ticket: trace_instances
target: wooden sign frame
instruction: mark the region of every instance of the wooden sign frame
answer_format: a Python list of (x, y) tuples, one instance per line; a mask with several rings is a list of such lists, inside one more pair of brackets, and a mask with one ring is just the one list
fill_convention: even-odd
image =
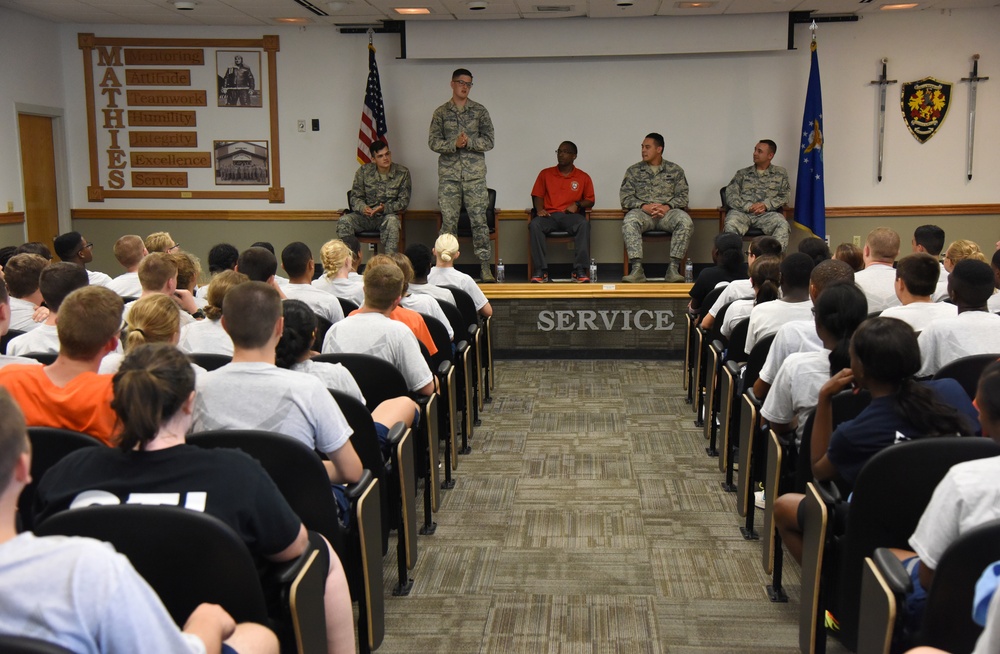
[[(280, 182), (280, 148), (278, 122), (277, 53), (280, 49), (278, 35), (265, 35), (260, 39), (197, 39), (175, 38), (118, 38), (98, 37), (91, 33), (78, 33), (78, 45), (83, 55), (87, 118), (90, 176), (87, 196), (89, 202), (102, 202), (108, 198), (153, 199), (260, 199), (275, 203), (284, 203), (284, 190)], [(126, 189), (105, 188), (102, 184), (99, 160), (97, 112), (94, 73), (94, 52), (98, 47), (134, 47), (232, 49), (262, 49), (267, 55), (266, 86), (261, 85), (267, 97), (270, 150), (270, 162), (271, 186), (266, 190)], [(219, 139), (206, 134), (198, 136), (208, 142)], [(212, 56), (211, 65), (215, 67), (215, 60)]]

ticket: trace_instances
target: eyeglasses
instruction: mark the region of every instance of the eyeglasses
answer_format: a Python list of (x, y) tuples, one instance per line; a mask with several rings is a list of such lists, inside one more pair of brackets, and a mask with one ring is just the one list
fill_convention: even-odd
[(457, 84), (465, 88), (470, 89), (472, 88), (473, 84), (473, 82), (468, 82), (461, 80), (453, 80), (453, 83)]
[(171, 247), (167, 248), (166, 252), (168, 253), (172, 253), (178, 251), (180, 247), (180, 243), (174, 243), (176, 244)]
[(91, 251), (94, 247), (94, 245), (92, 242), (88, 242), (80, 249), (91, 249)]

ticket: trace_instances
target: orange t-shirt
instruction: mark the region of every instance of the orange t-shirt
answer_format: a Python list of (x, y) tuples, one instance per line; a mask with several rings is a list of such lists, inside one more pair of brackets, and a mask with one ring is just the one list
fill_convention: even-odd
[(569, 175), (562, 175), (557, 166), (543, 169), (537, 177), (530, 195), (543, 198), (543, 208), (549, 212), (564, 212), (568, 206), (580, 200), (595, 201), (595, 195), (593, 183), (589, 175), (575, 167)]
[(90, 372), (80, 374), (63, 387), (56, 386), (48, 377), (45, 366), (31, 365), (8, 365), (0, 369), (0, 385), (8, 390), (23, 412), (28, 426), (42, 426), (66, 429), (91, 435), (110, 446), (115, 445), (117, 415), (111, 407), (113, 392), (111, 375), (100, 375)]
[[(439, 350), (436, 346), (423, 318), (420, 313), (403, 307), (398, 306), (390, 314), (390, 318), (406, 325), (413, 332), (416, 337), (427, 349), (430, 356), (434, 356)], [(360, 312), (359, 308), (348, 314), (352, 316)]]

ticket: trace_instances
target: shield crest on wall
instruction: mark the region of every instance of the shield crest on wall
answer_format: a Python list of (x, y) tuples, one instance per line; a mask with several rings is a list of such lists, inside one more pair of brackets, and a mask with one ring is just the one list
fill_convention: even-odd
[(926, 142), (937, 132), (944, 120), (950, 107), (952, 84), (928, 77), (920, 80), (903, 84), (901, 95), (901, 109), (905, 124), (912, 135), (921, 143)]

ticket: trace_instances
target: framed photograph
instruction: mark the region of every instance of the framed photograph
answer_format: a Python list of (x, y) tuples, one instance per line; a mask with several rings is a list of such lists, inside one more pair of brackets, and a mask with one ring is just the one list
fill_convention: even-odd
[(262, 94), (258, 84), (261, 72), (261, 60), (260, 51), (254, 50), (239, 51), (229, 50), (216, 50), (216, 57), (218, 88), (218, 107), (251, 107), (260, 108), (262, 104)]
[(216, 185), (244, 186), (251, 185), (270, 185), (270, 179), (268, 149), (268, 140), (255, 140), (253, 141), (214, 141), (214, 151), (215, 165), (214, 169)]

